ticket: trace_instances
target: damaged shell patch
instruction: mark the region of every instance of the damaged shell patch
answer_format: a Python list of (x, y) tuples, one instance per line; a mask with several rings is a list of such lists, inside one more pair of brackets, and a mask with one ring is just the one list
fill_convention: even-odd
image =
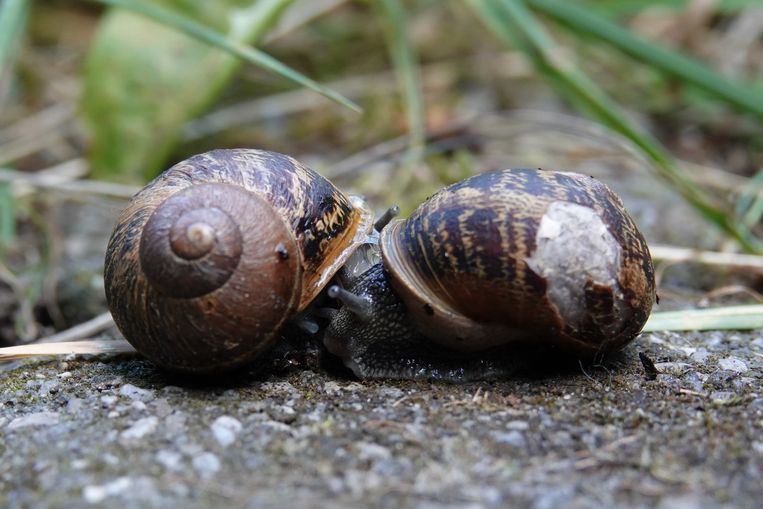
[(542, 219), (536, 235), (536, 250), (526, 261), (531, 269), (547, 281), (547, 295), (567, 325), (579, 329), (588, 314), (585, 296), (586, 286), (592, 283), (613, 289), (615, 313), (620, 319), (609, 326), (613, 330), (619, 330), (625, 316), (623, 295), (618, 283), (618, 275), (621, 257), (621, 248), (602, 220), (593, 209), (569, 202), (554, 202), (548, 208)]

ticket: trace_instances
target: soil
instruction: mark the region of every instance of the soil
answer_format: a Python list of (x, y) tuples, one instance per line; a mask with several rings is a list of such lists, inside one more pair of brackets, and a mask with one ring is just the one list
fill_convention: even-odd
[[(171, 378), (142, 359), (122, 356), (27, 361), (0, 378), (0, 505), (7, 507), (80, 507), (84, 506), (157, 507), (444, 507), (757, 507), (763, 496), (763, 393), (763, 335), (751, 333), (646, 334), (621, 353), (601, 363), (531, 368), (532, 373), (511, 380), (457, 385), (420, 382), (360, 382), (340, 372), (300, 369), (277, 373), (245, 372), (203, 383)], [(658, 373), (645, 369), (652, 360)]]

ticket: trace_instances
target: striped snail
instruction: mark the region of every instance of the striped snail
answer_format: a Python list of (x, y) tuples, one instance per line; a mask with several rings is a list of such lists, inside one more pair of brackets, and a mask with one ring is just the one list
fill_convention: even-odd
[(424, 378), (457, 381), (495, 377), (513, 372), (523, 349), (546, 353), (556, 351), (588, 358), (621, 348), (641, 331), (655, 299), (653, 268), (647, 245), (618, 197), (603, 184), (590, 177), (569, 173), (519, 169), (480, 174), (445, 188), (426, 201), (407, 220), (395, 220), (382, 230), (380, 244), (383, 261), (359, 276), (329, 288), (327, 293), (342, 302), (323, 336), (327, 350), (339, 356), (361, 378)]
[(223, 371), (245, 364), (269, 348), (289, 321), (297, 320), (348, 257), (364, 242), (372, 227), (372, 215), (362, 200), (346, 196), (324, 178), (288, 156), (259, 150), (238, 149), (213, 151), (192, 157), (170, 168), (137, 193), (120, 216), (108, 244), (104, 275), (107, 300), (115, 322), (127, 340), (141, 353), (160, 366), (177, 371), (195, 373)]

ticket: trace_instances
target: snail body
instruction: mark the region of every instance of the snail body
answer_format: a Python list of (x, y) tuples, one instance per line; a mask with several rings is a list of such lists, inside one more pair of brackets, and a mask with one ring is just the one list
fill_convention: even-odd
[(107, 248), (104, 278), (107, 300), (117, 326), (133, 347), (160, 366), (182, 372), (212, 372), (230, 369), (249, 362), (272, 345), (286, 322), (305, 310), (345, 261), (364, 241), (372, 226), (373, 216), (361, 200), (344, 195), (327, 180), (289, 156), (259, 150), (237, 149), (213, 151), (195, 156), (168, 169), (135, 195), (119, 218)]
[(481, 174), (445, 188), (423, 203), (408, 219), (391, 221), (381, 232), (380, 245), (383, 262), (347, 284), (347, 288), (332, 287), (329, 291), (344, 304), (333, 318), (323, 338), (328, 350), (338, 355), (359, 377), (440, 378), (456, 381), (494, 376), (514, 371), (513, 353), (524, 349), (566, 353), (586, 358), (620, 349), (637, 335), (646, 321), (655, 298), (653, 267), (646, 243), (618, 197), (603, 184), (590, 177), (569, 173), (519, 169)]

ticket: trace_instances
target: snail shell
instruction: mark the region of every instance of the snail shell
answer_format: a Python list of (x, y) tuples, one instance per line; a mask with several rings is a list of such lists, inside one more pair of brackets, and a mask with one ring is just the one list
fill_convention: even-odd
[(421, 205), (408, 220), (396, 220), (381, 232), (382, 256), (393, 286), (404, 302), (418, 330), (432, 341), (455, 350), (476, 351), (515, 341), (544, 341), (573, 352), (587, 355), (619, 348), (639, 334), (649, 314), (655, 297), (653, 269), (647, 244), (617, 196), (594, 178), (572, 173), (516, 169), (482, 174), (445, 188)]
[(191, 157), (167, 170), (134, 196), (118, 220), (107, 249), (105, 265), (105, 291), (116, 325), (137, 350), (160, 366), (183, 372), (214, 372), (243, 365), (271, 346), (287, 319), (304, 310), (363, 240), (372, 227), (372, 214), (360, 199), (347, 197), (320, 175), (288, 156), (259, 150), (217, 150)]

